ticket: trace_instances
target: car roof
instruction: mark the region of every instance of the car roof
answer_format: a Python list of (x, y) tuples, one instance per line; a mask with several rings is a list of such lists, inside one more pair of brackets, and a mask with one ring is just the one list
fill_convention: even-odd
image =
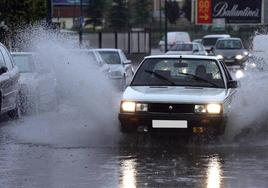
[(37, 53), (33, 52), (11, 52), (12, 55), (34, 55)]
[(213, 34), (211, 35), (206, 35), (202, 38), (216, 38), (223, 37), (227, 38), (231, 36), (228, 34)]
[(219, 41), (222, 40), (240, 40), (241, 42), (241, 39), (239, 38), (231, 37), (229, 38), (222, 38), (218, 39)]
[(215, 57), (217, 56), (212, 56), (196, 55), (153, 55), (149, 56), (146, 56), (145, 59), (163, 58), (164, 59), (178, 58), (187, 59), (197, 59), (212, 60), (219, 60)]
[(120, 49), (110, 48), (98, 48), (94, 49), (89, 49), (92, 51), (117, 51), (115, 52), (122, 51)]

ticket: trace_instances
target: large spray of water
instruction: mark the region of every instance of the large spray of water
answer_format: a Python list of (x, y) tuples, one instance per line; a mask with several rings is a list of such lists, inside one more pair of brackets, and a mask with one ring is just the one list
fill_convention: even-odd
[(12, 128), (12, 134), (24, 142), (29, 142), (53, 144), (58, 144), (68, 146), (85, 146), (103, 143), (110, 144), (115, 141), (118, 131), (117, 126), (117, 114), (120, 94), (114, 88), (108, 79), (97, 64), (88, 56), (78, 53), (72, 53), (69, 49), (78, 49), (77, 42), (67, 37), (55, 32), (43, 29), (45, 27), (37, 26), (23, 31), (19, 38), (18, 45), (24, 49), (33, 51), (37, 53), (43, 66), (49, 66), (54, 70), (57, 81), (57, 90), (58, 106), (57, 110), (52, 111), (49, 107), (43, 113), (24, 117), (20, 122), (15, 122), (16, 129)]

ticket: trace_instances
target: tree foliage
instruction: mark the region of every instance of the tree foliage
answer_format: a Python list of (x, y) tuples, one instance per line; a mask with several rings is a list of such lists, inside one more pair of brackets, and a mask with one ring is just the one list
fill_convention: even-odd
[(151, 18), (150, 10), (151, 2), (150, 0), (135, 0), (133, 4), (134, 10), (133, 18), (132, 21), (135, 26), (143, 26), (151, 22)]
[(168, 19), (171, 24), (172, 22), (172, 24), (176, 22), (177, 18), (179, 18), (180, 14), (180, 8), (178, 2), (174, 1), (168, 1), (167, 4), (167, 12), (166, 14)]
[(96, 28), (94, 27), (102, 24), (102, 21), (104, 17), (105, 8), (106, 0), (90, 0), (90, 2), (88, 6), (88, 16), (90, 17), (90, 21), (89, 19), (88, 24), (92, 24), (93, 26), (93, 28)]
[(184, 13), (185, 18), (187, 18), (189, 22), (190, 20), (191, 22), (191, 17), (192, 7), (191, 0), (185, 0), (184, 3), (184, 5), (182, 9)]
[(114, 29), (116, 30), (120, 30), (125, 28), (128, 26), (129, 22), (129, 12), (127, 4), (128, 3), (124, 0), (113, 0), (112, 5), (109, 11), (108, 16), (109, 26)]
[(9, 27), (13, 27), (16, 25), (26, 24), (33, 23), (37, 21), (46, 17), (46, 1), (42, 0), (1, 0), (0, 3), (0, 21), (5, 21), (5, 22)]

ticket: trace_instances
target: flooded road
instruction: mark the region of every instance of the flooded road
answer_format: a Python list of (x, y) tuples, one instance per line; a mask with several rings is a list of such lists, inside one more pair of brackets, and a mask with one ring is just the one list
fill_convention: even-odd
[(68, 124), (63, 128), (61, 122), (66, 120), (66, 116), (58, 117), (56, 122), (51, 121), (47, 125), (47, 117), (54, 117), (49, 113), (35, 119), (31, 117), (31, 122), (39, 122), (35, 124), (29, 124), (27, 118), (14, 122), (1, 122), (5, 124), (1, 127), (0, 150), (0, 187), (19, 187), (23, 188), (38, 187), (74, 187), (78, 188), (91, 187), (203, 187), (222, 187), (267, 187), (268, 169), (268, 145), (256, 141), (231, 143), (223, 140), (208, 144), (190, 144), (177, 138), (157, 137), (152, 137), (140, 135), (135, 135), (131, 137), (124, 137), (118, 133), (103, 131), (103, 129), (88, 129), (82, 126), (85, 122), (73, 122)]

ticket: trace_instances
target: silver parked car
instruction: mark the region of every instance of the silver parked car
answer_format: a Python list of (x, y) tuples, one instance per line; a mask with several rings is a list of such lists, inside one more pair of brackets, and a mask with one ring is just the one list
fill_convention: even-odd
[(203, 45), (199, 43), (191, 42), (185, 42), (181, 43), (178, 43), (173, 46), (166, 54), (169, 55), (207, 55), (207, 53)]
[(21, 109), (20, 94), (19, 96), (20, 89), (18, 81), (19, 79), (19, 72), (17, 67), (14, 63), (9, 51), (8, 51), (4, 45), (0, 43), (0, 86), (1, 104), (0, 108), (1, 110), (1, 114), (6, 113), (12, 118), (19, 118), (21, 114)]
[(19, 69), (20, 75), (19, 84), (20, 82), (21, 88), (22, 102), (22, 106), (23, 112), (30, 112), (31, 110), (38, 111), (43, 107), (49, 105), (49, 109), (55, 107), (57, 99), (56, 94), (56, 78), (54, 73), (52, 69), (47, 65), (43, 65), (39, 59), (38, 61), (38, 55), (34, 53), (30, 52), (13, 52), (12, 55), (15, 63)]
[(244, 67), (244, 63), (247, 61), (249, 52), (245, 49), (243, 44), (240, 38), (224, 38), (218, 40), (213, 51), (214, 55), (218, 58), (223, 60), (227, 66), (238, 66), (242, 68)]
[(133, 69), (131, 60), (128, 60), (122, 50), (118, 49), (110, 49), (106, 48), (108, 49), (91, 49), (90, 51), (94, 53), (95, 54), (95, 58), (97, 61), (107, 73), (109, 78), (115, 81), (121, 88), (122, 89), (130, 82), (132, 77), (134, 73), (134, 69)]

